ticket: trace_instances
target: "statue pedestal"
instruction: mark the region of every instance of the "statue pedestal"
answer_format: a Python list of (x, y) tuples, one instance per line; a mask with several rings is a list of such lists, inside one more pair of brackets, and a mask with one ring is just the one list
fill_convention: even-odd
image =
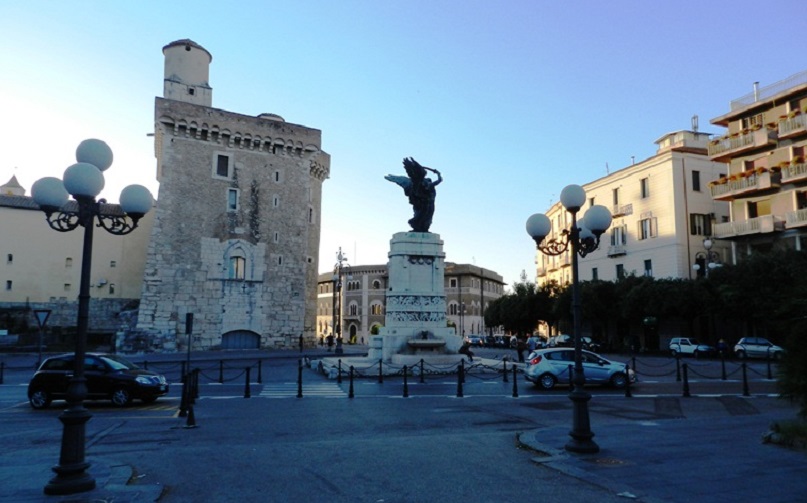
[(386, 300), (385, 326), (380, 329), (379, 335), (371, 337), (368, 358), (391, 361), (393, 355), (400, 354), (416, 355), (421, 353), (438, 354), (456, 354), (462, 344), (461, 337), (455, 334), (455, 330), (446, 326), (446, 303), (444, 285), (444, 260), (443, 243), (438, 234), (417, 232), (402, 232), (394, 235), (390, 243), (388, 270), (389, 278)]

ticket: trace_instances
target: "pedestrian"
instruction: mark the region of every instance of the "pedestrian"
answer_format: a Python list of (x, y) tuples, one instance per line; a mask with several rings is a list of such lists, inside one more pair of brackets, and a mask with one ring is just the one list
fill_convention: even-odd
[(458, 352), (467, 356), (470, 362), (473, 362), (473, 358), (474, 354), (471, 350), (470, 347), (470, 343), (466, 342), (464, 342)]
[(525, 360), (524, 353), (527, 348), (527, 346), (525, 342), (520, 338), (518, 338), (516, 348), (518, 355), (518, 361), (521, 362), (525, 362)]

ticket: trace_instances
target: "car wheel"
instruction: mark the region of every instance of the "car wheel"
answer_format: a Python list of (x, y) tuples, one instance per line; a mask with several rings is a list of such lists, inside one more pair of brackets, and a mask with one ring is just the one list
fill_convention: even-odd
[(741, 350), (739, 350), (736, 352), (736, 356), (740, 359), (745, 359), (746, 355), (745, 351)]
[(677, 350), (673, 349), (671, 351), (671, 355), (673, 358), (677, 357), (678, 353)]
[(554, 375), (548, 374), (543, 374), (539, 379), (537, 383), (542, 389), (548, 390), (553, 389), (557, 381)]
[(147, 396), (142, 398), (141, 397), (141, 401), (146, 404), (150, 404), (155, 402), (156, 401), (158, 397), (156, 396)]
[(612, 386), (619, 389), (625, 388), (627, 382), (627, 378), (625, 374), (620, 372), (613, 375), (610, 380)]
[(120, 407), (126, 406), (131, 402), (132, 398), (130, 392), (124, 388), (118, 388), (113, 391), (111, 396), (111, 400), (114, 405)]
[(42, 409), (47, 408), (50, 404), (52, 400), (50, 396), (45, 390), (38, 389), (33, 391), (29, 399), (29, 402), (32, 408), (37, 409)]

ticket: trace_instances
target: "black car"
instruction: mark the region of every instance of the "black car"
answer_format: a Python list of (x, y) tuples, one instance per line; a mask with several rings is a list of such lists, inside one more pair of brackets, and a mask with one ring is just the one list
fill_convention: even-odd
[[(164, 376), (141, 368), (126, 359), (114, 354), (93, 354), (85, 354), (84, 365), (84, 375), (87, 387), (87, 400), (99, 400), (110, 399), (115, 406), (124, 407), (134, 399), (139, 399), (148, 404), (168, 393), (169, 386)], [(35, 409), (47, 408), (52, 400), (65, 398), (70, 379), (74, 372), (74, 354), (66, 354), (45, 359), (28, 384), (28, 396), (30, 405)]]

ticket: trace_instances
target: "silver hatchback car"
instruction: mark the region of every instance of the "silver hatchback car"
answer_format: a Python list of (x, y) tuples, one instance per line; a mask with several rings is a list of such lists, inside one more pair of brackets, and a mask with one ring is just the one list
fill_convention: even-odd
[[(545, 389), (551, 389), (559, 382), (569, 383), (571, 371), (574, 364), (574, 348), (553, 348), (534, 351), (529, 355), (524, 372), (526, 379), (538, 387)], [(627, 383), (628, 375), (626, 363), (612, 362), (601, 356), (591, 352), (582, 350), (582, 361), (586, 384), (599, 384), (610, 385), (617, 388), (624, 388)], [(629, 371), (631, 383), (635, 382), (635, 375), (632, 369)]]

